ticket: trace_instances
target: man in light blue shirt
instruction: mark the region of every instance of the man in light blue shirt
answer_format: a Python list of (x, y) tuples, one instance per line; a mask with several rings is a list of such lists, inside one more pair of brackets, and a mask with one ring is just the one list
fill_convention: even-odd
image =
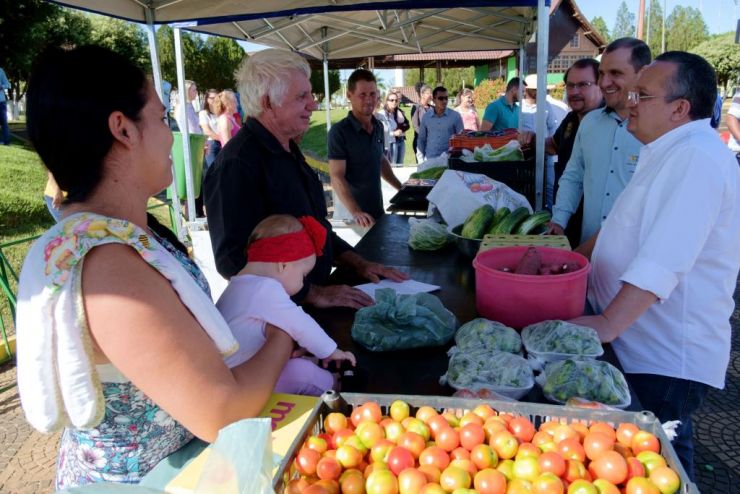
[(461, 115), (457, 112), (447, 108), (448, 102), (448, 93), (445, 87), (438, 86), (433, 91), (434, 112), (425, 112), (420, 125), (417, 147), (425, 159), (435, 158), (448, 151), (449, 147), (449, 140), (451, 136), (462, 132), (464, 127)]
[(627, 119), (629, 112), (627, 93), (633, 89), (640, 69), (651, 62), (650, 50), (645, 43), (634, 38), (621, 38), (611, 43), (604, 52), (599, 69), (599, 82), (606, 104), (606, 108), (592, 111), (584, 117), (578, 130), (572, 154), (560, 180), (550, 225), (552, 233), (562, 235), (572, 214), (576, 211), (582, 196), (584, 201), (581, 243), (585, 242), (597, 233), (618, 197), (633, 175), (642, 145), (627, 129)]
[(518, 102), (520, 99), (519, 91), (520, 79), (516, 76), (508, 82), (505, 93), (486, 107), (482, 121), (480, 131), (486, 131), (491, 130), (496, 131), (511, 128), (518, 128), (520, 108)]
[(2, 126), (2, 143), (5, 145), (10, 145), (10, 136), (7, 115), (7, 110), (6, 91), (10, 88), (10, 84), (4, 71), (1, 67), (0, 69), (0, 126)]

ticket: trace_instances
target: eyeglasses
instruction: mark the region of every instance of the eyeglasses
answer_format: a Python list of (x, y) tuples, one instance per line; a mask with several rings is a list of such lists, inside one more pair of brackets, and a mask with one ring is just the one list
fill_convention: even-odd
[(448, 100), (448, 96), (440, 96), (436, 97), (437, 100), (444, 101)]
[(392, 99), (388, 99), (385, 101), (390, 102), (394, 102), (398, 101), (398, 100), (394, 98)]
[(595, 82), (587, 81), (583, 81), (585, 82), (573, 83), (566, 83), (565, 86), (567, 90), (572, 90), (576, 88), (580, 90), (582, 90), (592, 86), (596, 84)]
[(629, 104), (634, 105), (638, 105), (641, 101), (654, 98), (663, 97), (659, 95), (649, 95), (641, 94), (635, 91), (630, 91), (627, 95), (627, 100)]

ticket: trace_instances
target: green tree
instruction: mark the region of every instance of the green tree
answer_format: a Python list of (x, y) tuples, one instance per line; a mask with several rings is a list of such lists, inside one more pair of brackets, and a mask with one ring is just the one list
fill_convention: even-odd
[[(208, 85), (206, 80), (202, 80), (202, 68), (207, 64), (204, 60), (204, 48), (205, 42), (201, 37), (195, 36), (186, 31), (181, 31), (182, 54), (184, 59), (185, 79), (193, 80), (200, 89), (206, 89)], [(177, 80), (176, 69), (176, 61), (174, 43), (174, 32), (169, 26), (165, 25), (159, 28), (156, 33), (162, 78), (173, 84), (173, 90)]]
[(675, 50), (686, 51), (698, 45), (708, 38), (708, 29), (704, 21), (701, 13), (698, 9), (691, 7), (676, 6), (666, 20), (666, 50)]
[(596, 31), (605, 39), (607, 43), (610, 41), (610, 34), (607, 26), (605, 21), (602, 17), (598, 16), (591, 19), (591, 24)]
[(2, 57), (0, 64), (7, 74), (11, 87), (9, 93), (11, 100), (21, 98), (25, 92), (25, 85), (35, 58), (49, 46), (78, 45), (89, 41), (90, 29), (89, 21), (81, 13), (67, 9), (39, 0), (0, 0), (0, 53)]
[(645, 26), (645, 40), (649, 47), (653, 56), (658, 55), (661, 51), (661, 47), (663, 28), (663, 12), (660, 0), (651, 0), (649, 4), (649, 14), (646, 10), (644, 26)]
[[(473, 66), (461, 68), (442, 68), (441, 73), (442, 80), (438, 82), (447, 89), (451, 96), (457, 95), (462, 89), (464, 83), (466, 87), (472, 88), (475, 75), (475, 70)], [(420, 79), (420, 69), (409, 69), (404, 71), (404, 82), (406, 86), (414, 86)], [(423, 82), (433, 88), (438, 85), (436, 79), (436, 70), (432, 69), (426, 69)]]
[[(324, 77), (323, 70), (312, 70), (310, 79), (312, 88), (312, 92), (318, 102), (322, 102), (325, 98)], [(339, 70), (329, 70), (328, 74), (329, 90), (330, 96), (334, 94), (341, 87)]]
[(630, 37), (635, 35), (635, 14), (630, 11), (625, 1), (623, 0), (619, 5), (615, 22), (615, 25), (612, 31), (612, 39), (618, 39), (624, 37)]
[(146, 72), (151, 72), (151, 64), (146, 36), (143, 30), (136, 24), (118, 19), (97, 15), (89, 15), (92, 28), (90, 39), (91, 43), (106, 47), (130, 60)]
[(201, 73), (196, 75), (196, 83), (204, 90), (208, 88), (224, 89), (227, 88), (236, 89), (236, 83), (234, 74), (245, 55), (244, 51), (235, 40), (229, 38), (217, 37), (209, 37), (204, 44), (201, 60)]
[(726, 88), (728, 82), (734, 82), (740, 75), (740, 50), (734, 42), (734, 33), (729, 32), (727, 33), (713, 36), (691, 49), (691, 51), (705, 58), (714, 68), (717, 74), (720, 85)]

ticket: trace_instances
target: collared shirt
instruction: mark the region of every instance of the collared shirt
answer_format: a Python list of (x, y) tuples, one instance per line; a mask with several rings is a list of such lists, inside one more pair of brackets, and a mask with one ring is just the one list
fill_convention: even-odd
[(422, 119), (419, 131), (419, 137), (417, 143), (417, 148), (427, 159), (439, 156), (443, 153), (448, 151), (450, 136), (463, 132), (463, 123), (462, 118), (459, 113), (451, 109), (446, 108), (442, 115), (438, 115), (436, 111), (427, 112)]
[(372, 134), (368, 133), (350, 111), (346, 117), (331, 127), (328, 137), (328, 160), (342, 160), (346, 161), (345, 178), (352, 196), (362, 211), (367, 213), (377, 219), (384, 214), (381, 185), (381, 164), (384, 151), (384, 134), (383, 125), (373, 116), (371, 120), (373, 127)]
[(10, 84), (7, 78), (6, 74), (2, 68), (0, 68), (0, 102), (5, 102), (6, 98), (5, 91), (10, 89)]
[(654, 374), (691, 380), (722, 389), (729, 359), (731, 340), (730, 318), (734, 308), (733, 296), (740, 267), (740, 172), (735, 160), (706, 118), (678, 127), (643, 147), (634, 176), (617, 201), (600, 232), (592, 256), (592, 269), (589, 286), (589, 300), (598, 312), (602, 312), (626, 282), (656, 295), (660, 300), (650, 308), (612, 344), (625, 372)]
[(216, 266), (221, 275), (228, 278), (236, 274), (246, 263), (246, 247), (249, 236), (260, 221), (272, 214), (289, 214), (297, 217), (309, 215), (317, 219), (327, 230), (329, 237), (324, 249), (324, 254), (317, 258), (316, 265), (307, 277), (307, 281), (321, 285), (326, 283), (335, 257), (350, 249), (349, 245), (336, 235), (327, 219), (327, 209), (322, 185), (316, 173), (306, 162), (297, 145), (291, 140), (290, 152), (286, 151), (272, 134), (255, 118), (249, 118), (238, 134), (225, 145), (206, 174), (204, 182), (204, 197)]
[(618, 197), (633, 175), (642, 144), (627, 130), (627, 120), (621, 120), (618, 114), (609, 108), (590, 112), (582, 119), (577, 134), (571, 157), (559, 182), (559, 186), (553, 211), (553, 221), (565, 228), (571, 215), (575, 212), (582, 196), (584, 200), (584, 214), (582, 228), (581, 242), (587, 240), (598, 231)]
[(484, 114), (483, 119), (492, 123), (492, 130), (501, 130), (509, 128), (518, 128), (519, 122), (519, 105), (516, 103), (509, 105), (504, 95), (495, 100), (486, 107)]
[[(732, 101), (727, 113), (731, 115), (740, 120), (740, 89), (737, 89), (733, 97)], [(740, 153), (740, 143), (730, 134), (728, 143), (728, 147), (735, 153)]]

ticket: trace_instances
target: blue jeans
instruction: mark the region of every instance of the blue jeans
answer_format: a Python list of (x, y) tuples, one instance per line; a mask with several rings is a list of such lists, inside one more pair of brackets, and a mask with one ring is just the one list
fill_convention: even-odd
[(693, 432), (691, 414), (700, 408), (708, 391), (709, 386), (699, 382), (651, 374), (625, 374), (628, 383), (634, 390), (644, 409), (653, 412), (661, 423), (671, 420), (680, 420), (681, 424), (676, 428), (677, 436), (671, 443), (690, 479), (694, 482), (693, 441)]
[(221, 149), (221, 145), (219, 141), (213, 140), (207, 141), (206, 150), (204, 157), (204, 165), (203, 172), (205, 177), (205, 171), (212, 165)]
[(405, 146), (406, 142), (405, 139), (397, 139), (395, 143), (395, 149), (396, 151), (394, 163), (400, 164), (404, 164), (405, 152)]
[(0, 104), (0, 126), (2, 126), (2, 143), (6, 145), (10, 145), (10, 135), (7, 117), (7, 102), (3, 100)]

